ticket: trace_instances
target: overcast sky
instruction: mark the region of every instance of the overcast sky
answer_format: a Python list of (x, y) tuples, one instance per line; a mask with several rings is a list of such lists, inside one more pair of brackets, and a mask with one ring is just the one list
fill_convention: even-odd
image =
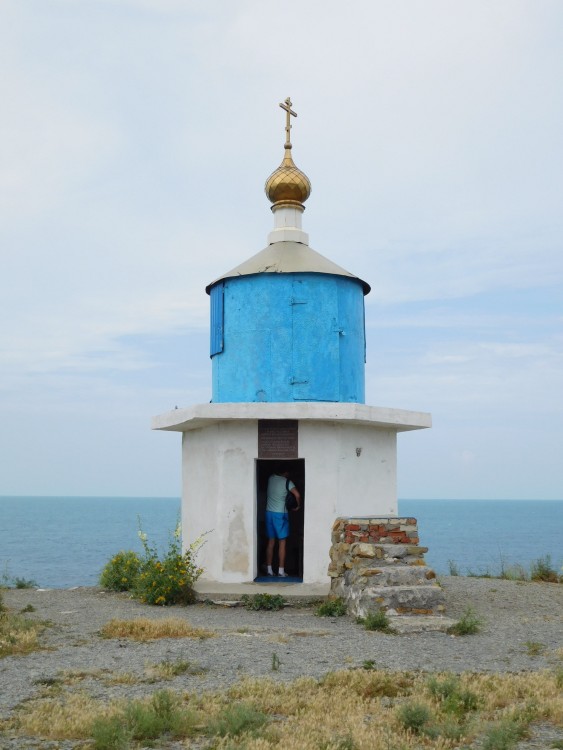
[(313, 183), (303, 222), (313, 248), (372, 284), (367, 302), (367, 404), (432, 412), (433, 429), (399, 435), (399, 496), (406, 498), (563, 498), (563, 4), (558, 0), (370, 0), (365, 2), (228, 0), (1, 0), (0, 5), (0, 301), (0, 494), (178, 496), (180, 492), (180, 434), (150, 432), (151, 415), (211, 399), (206, 284), (263, 248), (273, 220), (262, 186), (283, 156), (284, 115), (277, 104), (290, 95), (299, 117), (292, 122), (293, 158)]

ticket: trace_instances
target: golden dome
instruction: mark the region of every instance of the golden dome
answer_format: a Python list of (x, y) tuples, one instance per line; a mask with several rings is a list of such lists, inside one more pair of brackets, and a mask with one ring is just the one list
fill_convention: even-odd
[(311, 184), (307, 176), (295, 166), (291, 154), (291, 145), (286, 149), (283, 161), (279, 167), (270, 175), (265, 184), (265, 191), (268, 198), (274, 205), (285, 204), (293, 205), (297, 204), (301, 205), (307, 200), (311, 192)]
[(291, 108), (292, 104), (289, 97), (279, 106), (286, 111), (286, 132), (285, 153), (281, 165), (270, 175), (265, 184), (265, 193), (274, 206), (283, 205), (302, 205), (308, 198), (311, 192), (311, 184), (307, 176), (294, 165), (291, 153), (292, 145), (290, 141), (290, 131), (291, 127), (290, 116), (298, 116)]

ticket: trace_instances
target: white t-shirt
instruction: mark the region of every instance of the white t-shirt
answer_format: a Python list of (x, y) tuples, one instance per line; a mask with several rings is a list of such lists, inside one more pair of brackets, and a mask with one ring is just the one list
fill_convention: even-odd
[[(286, 487), (287, 478), (285, 477), (274, 474), (268, 479), (267, 496), (267, 503), (266, 510), (273, 512), (283, 513), (287, 512), (285, 504), (285, 500), (287, 492)], [(295, 487), (295, 484), (289, 479), (288, 488), (290, 490)]]

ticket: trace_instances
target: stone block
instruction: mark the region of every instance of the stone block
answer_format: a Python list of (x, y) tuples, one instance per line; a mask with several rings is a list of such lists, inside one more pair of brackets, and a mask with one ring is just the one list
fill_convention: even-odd
[(353, 544), (350, 550), (351, 555), (359, 557), (372, 558), (376, 556), (376, 551), (374, 546), (370, 544), (360, 542), (360, 543)]
[[(399, 564), (376, 568), (364, 568), (356, 569), (356, 575), (372, 579), (368, 585), (375, 585), (379, 587), (410, 586), (428, 586), (428, 579), (426, 575), (429, 569)], [(380, 573), (376, 573), (377, 569)]]

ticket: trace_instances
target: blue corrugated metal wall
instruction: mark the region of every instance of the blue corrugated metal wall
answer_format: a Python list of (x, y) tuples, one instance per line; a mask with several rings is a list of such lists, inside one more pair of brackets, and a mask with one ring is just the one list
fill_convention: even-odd
[[(211, 289), (212, 329), (212, 355), (214, 344), (214, 322), (218, 314), (213, 302), (219, 296), (223, 301), (223, 349), (212, 357), (213, 402), (244, 402), (339, 401), (365, 403), (364, 371), (365, 336), (364, 329), (364, 299), (362, 286), (359, 281), (345, 277), (311, 273), (301, 274), (264, 274), (228, 279)], [(223, 285), (222, 294), (214, 291)]]

